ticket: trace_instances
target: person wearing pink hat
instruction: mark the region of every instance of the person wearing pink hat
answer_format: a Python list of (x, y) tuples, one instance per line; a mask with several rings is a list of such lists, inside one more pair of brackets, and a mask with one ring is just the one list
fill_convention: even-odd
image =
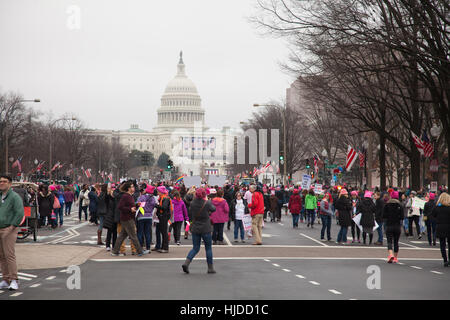
[(423, 218), (425, 222), (427, 230), (427, 234), (429, 245), (432, 246), (430, 245), (436, 246), (436, 222), (434, 218), (431, 213), (436, 205), (435, 200), (435, 193), (429, 193), (428, 197), (429, 199), (426, 203), (424, 207), (423, 214)]
[(157, 189), (159, 197), (159, 202), (156, 206), (157, 210), (157, 216), (159, 220), (159, 231), (161, 235), (162, 241), (162, 248), (156, 252), (164, 253), (168, 253), (169, 249), (169, 243), (168, 224), (173, 212), (173, 205), (171, 200), (168, 194), (168, 190), (163, 186), (159, 186)]
[[(358, 195), (358, 191), (354, 190), (352, 191), (351, 192), (352, 212), (351, 216), (352, 218), (351, 228), (352, 238), (352, 243), (358, 242), (359, 243), (361, 242), (360, 237), (361, 239), (361, 230), (356, 225), (353, 219), (357, 214), (357, 208), (360, 202), (359, 196)], [(357, 237), (355, 239), (355, 232)]]
[(363, 230), (363, 242), (366, 246), (366, 239), (368, 233), (369, 235), (369, 245), (373, 244), (372, 243), (373, 237), (373, 229), (375, 225), (376, 206), (372, 199), (372, 192), (366, 191), (363, 199), (359, 201), (357, 208), (357, 213), (361, 214), (360, 224)]
[(152, 236), (153, 211), (156, 205), (156, 200), (154, 194), (155, 187), (151, 185), (147, 185), (143, 193), (139, 196), (138, 201), (140, 203), (145, 203), (145, 205), (141, 206), (142, 210), (137, 214), (137, 235), (139, 242), (142, 247), (144, 246), (144, 236), (145, 240), (146, 249), (150, 251)]
[(335, 208), (338, 212), (338, 219), (340, 227), (340, 230), (338, 234), (336, 244), (347, 244), (347, 235), (348, 227), (351, 226), (352, 221), (351, 214), (352, 208), (353, 208), (351, 200), (348, 198), (348, 194), (347, 190), (343, 188), (340, 192), (340, 195), (335, 204)]
[(301, 211), (302, 207), (302, 200), (298, 189), (294, 189), (292, 194), (289, 200), (288, 207), (289, 211), (291, 212), (293, 221), (293, 228), (298, 228), (299, 215)]

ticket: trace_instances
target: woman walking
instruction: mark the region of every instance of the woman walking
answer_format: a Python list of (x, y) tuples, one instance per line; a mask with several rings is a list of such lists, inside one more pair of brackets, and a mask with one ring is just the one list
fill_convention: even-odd
[(97, 217), (98, 201), (98, 196), (99, 192), (98, 191), (99, 187), (97, 184), (95, 187), (91, 187), (91, 191), (88, 193), (89, 201), (89, 212), (91, 217), (90, 219), (90, 223), (97, 225), (98, 225)]
[(144, 236), (145, 238), (146, 249), (151, 250), (152, 230), (152, 221), (153, 212), (155, 208), (156, 204), (156, 200), (153, 194), (155, 187), (149, 184), (145, 189), (144, 193), (138, 199), (138, 203), (146, 203), (142, 205), (140, 211), (137, 215), (137, 236), (141, 246), (144, 247)]
[(234, 242), (238, 242), (238, 235), (240, 230), (241, 243), (245, 243), (245, 232), (242, 219), (243, 219), (244, 215), (249, 213), (248, 205), (246, 200), (242, 198), (242, 194), (240, 192), (236, 192), (235, 197), (231, 204), (230, 210), (232, 219), (234, 222)]
[(222, 189), (217, 190), (217, 197), (212, 198), (212, 203), (216, 209), (214, 213), (212, 213), (210, 218), (213, 224), (213, 233), (212, 238), (214, 246), (218, 243), (220, 245), (224, 245), (223, 238), (223, 231), (225, 222), (227, 222), (229, 218), (229, 209), (228, 205), (226, 201), (223, 197), (224, 193)]
[(168, 220), (170, 220), (173, 210), (172, 200), (170, 199), (168, 190), (163, 186), (158, 186), (157, 189), (159, 197), (159, 203), (156, 205), (157, 211), (156, 213), (159, 221), (159, 232), (161, 236), (162, 240), (161, 249), (157, 250), (157, 252), (162, 253), (168, 253), (169, 247)]
[(335, 207), (338, 212), (339, 217), (338, 217), (340, 228), (337, 238), (337, 244), (347, 244), (347, 235), (348, 227), (351, 226), (352, 219), (351, 216), (351, 211), (353, 207), (351, 201), (348, 197), (348, 193), (346, 189), (342, 189), (340, 192), (340, 195), (338, 199), (335, 203)]
[(183, 222), (188, 221), (189, 221), (189, 219), (187, 209), (184, 201), (182, 200), (181, 195), (178, 191), (174, 191), (174, 196), (172, 200), (173, 206), (173, 224), (174, 240), (177, 245), (180, 245), (181, 229), (183, 225)]
[(70, 215), (73, 201), (74, 201), (74, 193), (71, 187), (65, 187), (64, 190), (64, 195), (65, 207), (64, 212), (65, 210), (65, 215)]
[(107, 213), (107, 195), (108, 190), (106, 189), (108, 188), (107, 184), (103, 184), (102, 186), (101, 184), (101, 190), (99, 196), (98, 194), (97, 207), (97, 215), (99, 219), (99, 223), (97, 231), (97, 244), (100, 245), (105, 245), (102, 241), (102, 233), (104, 222), (105, 217)]
[(192, 220), (190, 228), (192, 236), (193, 247), (186, 257), (186, 261), (182, 266), (182, 268), (185, 273), (189, 273), (189, 266), (193, 259), (199, 251), (200, 249), (201, 240), (203, 239), (205, 246), (208, 268), (208, 273), (216, 273), (213, 267), (212, 238), (211, 236), (212, 228), (210, 216), (216, 209), (214, 205), (206, 197), (206, 191), (202, 188), (196, 189), (195, 197), (190, 206), (190, 213)]
[(313, 228), (315, 217), (315, 211), (317, 207), (317, 199), (315, 196), (314, 190), (311, 189), (305, 198), (305, 207), (307, 215), (307, 221), (308, 219), (307, 227), (311, 226), (311, 228)]
[(88, 194), (89, 194), (88, 186), (85, 183), (82, 187), (82, 190), (80, 191), (79, 198), (79, 222), (81, 222), (82, 218), (82, 213), (84, 212), (85, 217), (85, 221), (87, 221), (88, 214), (89, 198)]
[[(351, 194), (352, 212), (351, 219), (352, 217), (351, 223), (352, 243), (358, 242), (358, 243), (362, 242), (360, 240), (361, 233), (359, 227), (357, 227), (353, 219), (357, 214), (357, 208), (359, 204), (358, 192), (356, 191), (352, 191)], [(357, 240), (355, 237), (355, 227), (356, 229)]]
[[(195, 186), (192, 186), (188, 191), (184, 197), (183, 197), (188, 213), (189, 222), (192, 221), (192, 217), (190, 216), (190, 212), (189, 208), (191, 203), (194, 198), (196, 189), (195, 190)], [(184, 239), (188, 239), (189, 231), (190, 230), (186, 229), (186, 222), (185, 224), (185, 230)]]
[(330, 202), (331, 197), (331, 193), (327, 193), (323, 198), (320, 204), (320, 216), (322, 221), (321, 238), (322, 242), (324, 239), (325, 233), (325, 229), (327, 233), (327, 240), (329, 241), (333, 240), (331, 238), (330, 232), (331, 226), (331, 218), (333, 214), (333, 213)]
[(400, 236), (401, 232), (401, 227), (404, 217), (404, 209), (398, 199), (399, 195), (397, 191), (392, 191), (390, 197), (391, 199), (387, 202), (383, 208), (383, 220), (385, 221), (387, 242), (388, 244), (388, 252), (389, 254), (387, 262), (390, 263), (398, 263), (399, 241)]
[(434, 218), (431, 213), (436, 205), (435, 200), (435, 194), (433, 193), (429, 193), (429, 199), (427, 203), (425, 204), (423, 212), (427, 230), (427, 236), (430, 247), (431, 245), (436, 246), (436, 222)]
[(298, 189), (294, 189), (292, 194), (289, 200), (288, 208), (292, 215), (293, 223), (293, 228), (298, 228), (298, 225), (299, 217), (302, 207), (302, 203), (301, 198), (299, 194), (299, 190)]
[(40, 223), (40, 227), (45, 226), (48, 218), (48, 225), (51, 225), (52, 228), (56, 228), (55, 224), (56, 220), (51, 220), (51, 216), (53, 209), (54, 200), (54, 196), (49, 190), (48, 185), (40, 185), (39, 188), (38, 199), (37, 197), (39, 209)]
[(106, 250), (109, 251), (111, 250), (111, 240), (113, 248), (117, 238), (117, 224), (114, 220), (114, 214), (116, 207), (114, 192), (111, 188), (107, 188), (107, 194), (106, 198), (107, 212), (104, 219), (103, 228), (107, 229), (106, 244)]
[[(432, 210), (432, 215), (436, 222), (436, 237), (439, 238), (441, 252), (444, 262), (444, 268), (449, 266), (448, 258), (450, 257), (450, 195), (445, 192), (440, 195), (436, 207)], [(446, 246), (448, 243), (448, 257), (446, 251)]]
[(371, 245), (373, 240), (373, 229), (375, 225), (376, 206), (372, 199), (372, 192), (366, 191), (363, 199), (359, 203), (357, 208), (357, 212), (361, 214), (361, 218), (360, 223), (363, 229), (363, 242), (366, 246), (366, 241), (367, 233), (369, 236), (369, 245)]
[(275, 222), (278, 208), (278, 199), (275, 194), (275, 190), (272, 189), (271, 191), (270, 200), (270, 208), (271, 222)]

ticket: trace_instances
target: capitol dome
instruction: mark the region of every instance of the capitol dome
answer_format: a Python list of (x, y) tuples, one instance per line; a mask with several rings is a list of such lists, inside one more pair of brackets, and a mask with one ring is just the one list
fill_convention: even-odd
[(195, 121), (201, 121), (202, 125), (204, 124), (204, 115), (205, 113), (201, 106), (201, 100), (194, 82), (188, 78), (185, 72), (185, 65), (182, 56), (182, 52), (180, 52), (180, 56), (177, 68), (177, 73), (175, 77), (169, 81), (161, 98), (161, 107), (157, 110), (158, 116), (158, 126), (154, 129), (165, 130), (170, 130), (178, 128), (193, 128)]

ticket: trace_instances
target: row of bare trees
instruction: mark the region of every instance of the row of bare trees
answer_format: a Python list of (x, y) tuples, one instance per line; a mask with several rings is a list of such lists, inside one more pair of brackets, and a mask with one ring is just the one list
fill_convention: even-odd
[(22, 173), (29, 178), (34, 174), (38, 164), (44, 163), (40, 173), (46, 172), (45, 178), (49, 177), (49, 172), (55, 164), (60, 163), (62, 167), (52, 172), (52, 179), (66, 177), (77, 180), (81, 177), (81, 181), (88, 181), (82, 169), (91, 169), (93, 181), (101, 181), (99, 171), (113, 174), (114, 179), (125, 175), (132, 164), (128, 153), (118, 141), (108, 141), (105, 137), (96, 135), (87, 129), (81, 120), (72, 114), (65, 114), (57, 119), (34, 110), (23, 103), (23, 98), (20, 94), (9, 92), (0, 95), (0, 155), (0, 171), (16, 175), (19, 167), (11, 168), (16, 159), (21, 158)]
[[(420, 137), (426, 131), (431, 140), (430, 131), (432, 127), (441, 127), (441, 134), (435, 138), (435, 156), (444, 168), (448, 169), (448, 151), (450, 143), (450, 112), (449, 108), (450, 82), (449, 38), (450, 2), (443, 0), (420, 1), (416, 0), (314, 0), (306, 1), (284, 0), (258, 0), (258, 14), (250, 20), (267, 35), (287, 38), (292, 53), (283, 68), (293, 74), (298, 81), (304, 105), (297, 106), (303, 124), (301, 130), (297, 130), (297, 137), (309, 146), (308, 152), (317, 153), (324, 149), (332, 156), (332, 149), (346, 148), (345, 144), (354, 139), (354, 145), (362, 142), (366, 133), (376, 134), (379, 146), (378, 159), (380, 175), (380, 188), (386, 188), (386, 178), (391, 182), (394, 169), (401, 178), (405, 168), (409, 170), (411, 187), (417, 190), (421, 188), (421, 166), (424, 162), (411, 137), (411, 131)], [(298, 116), (288, 116), (294, 120)]]

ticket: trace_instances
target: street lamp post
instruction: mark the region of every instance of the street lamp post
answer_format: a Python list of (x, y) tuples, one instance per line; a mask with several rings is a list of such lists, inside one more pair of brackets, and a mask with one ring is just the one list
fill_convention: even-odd
[[(284, 162), (283, 171), (283, 185), (286, 186), (287, 163), (286, 144), (286, 115), (287, 107), (285, 107), (283, 111), (282, 119), (283, 123), (283, 153), (284, 157), (283, 162)], [(269, 104), (255, 104), (252, 106), (257, 107), (261, 106), (274, 107), (278, 107), (277, 105)]]

